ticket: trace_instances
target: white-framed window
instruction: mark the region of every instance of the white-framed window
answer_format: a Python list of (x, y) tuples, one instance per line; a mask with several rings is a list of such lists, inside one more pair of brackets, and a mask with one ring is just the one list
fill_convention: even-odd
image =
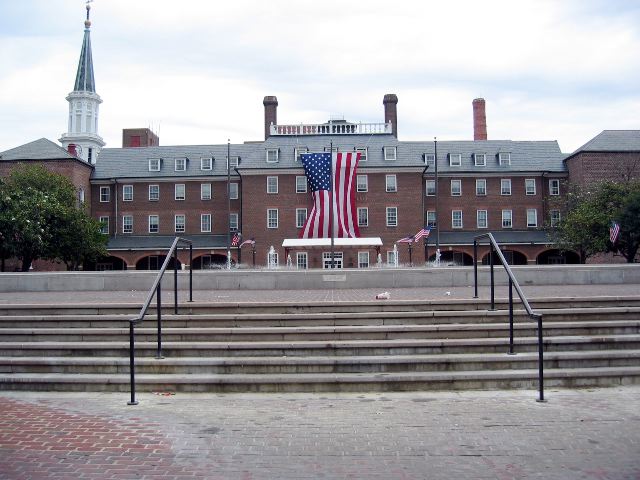
[(133, 185), (123, 185), (122, 190), (123, 201), (133, 201)]
[(131, 215), (123, 215), (122, 220), (122, 233), (132, 233), (133, 231), (133, 216)]
[(175, 171), (185, 171), (186, 169), (186, 162), (187, 164), (186, 158), (175, 158)]
[(278, 227), (278, 209), (267, 209), (267, 228), (272, 229), (277, 229)]
[(201, 170), (203, 171), (207, 171), (212, 170), (213, 160), (211, 157), (205, 157), (201, 158)]
[(202, 184), (201, 185), (201, 200), (211, 200), (212, 196), (212, 184), (210, 183), (204, 183)]
[(85, 203), (85, 191), (83, 188), (79, 188), (78, 191), (78, 200), (80, 205)]
[(296, 193), (306, 193), (307, 191), (307, 180), (306, 176), (296, 176)]
[(488, 227), (488, 219), (487, 210), (477, 210), (477, 228), (482, 229), (484, 229)]
[(100, 232), (103, 234), (109, 234), (109, 227), (110, 217), (108, 216), (100, 216), (99, 219), (100, 224), (101, 224), (100, 228)]
[(239, 227), (239, 217), (238, 213), (230, 213), (229, 220), (229, 228), (231, 232), (237, 232)]
[(387, 255), (387, 265), (390, 266), (396, 266), (397, 262), (397, 256), (396, 258), (397, 251), (390, 250), (392, 251), (386, 251)]
[(278, 252), (274, 252), (272, 253), (267, 253), (267, 265), (271, 265), (271, 264), (275, 265), (279, 265), (279, 257)]
[(475, 153), (474, 156), (474, 162), (475, 166), (486, 166), (486, 154)]
[(368, 157), (368, 151), (367, 147), (356, 147), (355, 149), (356, 153), (360, 153), (360, 161), (367, 161)]
[(427, 179), (426, 182), (426, 186), (425, 190), (426, 192), (426, 196), (435, 196), (436, 192), (436, 185), (435, 180)]
[(558, 179), (550, 179), (549, 182), (549, 194), (552, 195), (556, 196), (560, 194), (560, 180)]
[(499, 165), (504, 166), (512, 165), (511, 164), (511, 154), (508, 152), (499, 152), (498, 157)]
[(185, 232), (185, 228), (186, 218), (184, 214), (178, 214), (174, 216), (175, 220), (175, 231), (176, 233)]
[(307, 252), (297, 252), (296, 255), (296, 268), (299, 269), (308, 269), (308, 256)]
[(157, 185), (149, 185), (148, 188), (148, 197), (149, 201), (159, 201), (159, 185), (155, 184)]
[(451, 182), (451, 196), (460, 196), (461, 194), (461, 180), (459, 179), (452, 179)]
[(550, 210), (550, 221), (551, 227), (557, 227), (560, 223), (561, 219), (561, 215), (560, 210), (559, 210), (553, 209), (555, 210)]
[(501, 179), (501, 195), (511, 195), (511, 179)]
[(368, 190), (368, 175), (357, 175), (357, 192), (367, 192)]
[(175, 194), (174, 196), (175, 200), (181, 200), (179, 201), (185, 200), (186, 196), (185, 191), (185, 184), (175, 184), (175, 186), (174, 190)]
[(386, 226), (389, 227), (396, 227), (397, 225), (398, 218), (397, 217), (397, 207), (386, 207)]
[(427, 226), (430, 227), (435, 227), (436, 225), (436, 212), (434, 211), (429, 211), (429, 209), (426, 213), (426, 218), (425, 218)]
[(201, 232), (203, 233), (207, 233), (211, 232), (212, 228), (212, 215), (210, 214), (201, 214)]
[(231, 182), (229, 185), (229, 190), (230, 194), (229, 195), (230, 199), (235, 200), (233, 199), (238, 199), (239, 193), (238, 183), (236, 182)]
[(486, 179), (476, 179), (476, 196), (486, 196), (487, 192), (486, 183)]
[(453, 210), (452, 213), (452, 228), (463, 228), (463, 214), (462, 210)]
[(461, 166), (461, 154), (457, 153), (450, 153), (449, 156), (449, 160), (450, 166)]
[(385, 180), (386, 192), (397, 192), (397, 178), (395, 174), (390, 174), (385, 176)]
[(239, 165), (240, 158), (237, 156), (233, 156), (231, 157), (230, 158), (230, 163), (228, 157), (226, 160), (227, 165), (227, 169), (233, 170), (233, 169), (238, 167)]
[(278, 192), (278, 177), (276, 176), (267, 176), (267, 193), (270, 194), (277, 194)]
[(160, 171), (160, 164), (161, 162), (159, 158), (152, 158), (148, 160), (148, 170), (151, 171)]
[(149, 215), (148, 218), (148, 229), (149, 233), (158, 233), (159, 231), (159, 216), (157, 215)]
[(395, 161), (397, 158), (397, 150), (395, 146), (386, 146), (384, 147), (383, 148), (384, 156), (384, 160), (387, 161)]
[(527, 209), (526, 213), (527, 217), (527, 227), (537, 227), (537, 209)]
[(427, 166), (430, 168), (435, 168), (435, 154), (425, 153), (423, 156), (426, 167)]
[(535, 195), (536, 193), (536, 183), (535, 179), (525, 179), (525, 194), (528, 195)]
[(301, 160), (302, 160), (300, 155), (308, 152), (308, 148), (306, 147), (295, 147), (294, 150), (294, 158), (295, 162), (301, 162)]
[(100, 202), (103, 203), (110, 202), (110, 187), (108, 186), (101, 186), (100, 189)]
[(296, 228), (303, 228), (307, 218), (307, 208), (296, 208)]
[(358, 226), (361, 227), (368, 227), (369, 223), (368, 222), (368, 207), (358, 207), (357, 209), (358, 221)]
[(326, 145), (323, 149), (324, 152), (328, 152), (337, 153), (339, 150), (340, 149), (336, 146), (332, 147), (326, 147)]
[(512, 210), (502, 210), (502, 228), (512, 228)]
[(367, 251), (360, 251), (357, 253), (358, 263), (358, 268), (368, 268), (369, 266), (369, 252)]
[(277, 148), (270, 148), (266, 149), (266, 162), (269, 163), (275, 163), (279, 161), (279, 149)]

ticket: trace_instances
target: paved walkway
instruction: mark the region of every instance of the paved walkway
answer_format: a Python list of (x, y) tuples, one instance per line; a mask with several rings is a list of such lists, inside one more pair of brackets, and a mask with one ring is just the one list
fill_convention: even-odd
[(591, 479), (640, 480), (640, 387), (632, 386), (608, 389), (547, 392), (548, 403), (537, 403), (535, 391), (435, 393), (239, 395), (141, 394), (139, 406), (126, 406), (127, 394), (0, 392), (0, 479), (216, 479), (225, 480), (300, 479), (500, 479)]
[[(195, 302), (247, 302), (251, 301), (272, 302), (294, 301), (299, 302), (349, 301), (375, 301), (376, 294), (380, 293), (386, 289), (368, 289), (287, 290), (195, 290), (193, 297)], [(105, 303), (132, 303), (143, 304), (148, 292), (144, 290), (132, 291), (103, 291), (57, 292), (0, 292), (0, 304), (53, 304), (70, 302), (75, 303), (92, 303), (98, 300)], [(530, 299), (550, 297), (570, 298), (575, 297), (610, 296), (640, 296), (640, 284), (609, 284), (607, 285), (576, 285), (522, 286), (524, 293)], [(465, 287), (435, 287), (387, 289), (391, 300), (441, 300), (472, 299), (475, 291), (471, 285)], [(503, 299), (508, 296), (507, 286), (497, 286), (495, 296)], [(488, 300), (490, 296), (490, 287), (479, 287), (479, 298)], [(166, 289), (163, 292), (163, 300), (170, 303), (173, 298), (173, 292)], [(187, 301), (189, 292), (183, 290), (178, 292), (180, 301)], [(514, 290), (514, 299), (518, 298)]]

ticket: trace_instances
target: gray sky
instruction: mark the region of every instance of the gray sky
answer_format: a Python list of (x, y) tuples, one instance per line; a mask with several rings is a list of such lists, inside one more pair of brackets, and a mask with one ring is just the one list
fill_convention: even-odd
[[(558, 140), (563, 152), (571, 152), (605, 129), (640, 129), (640, 2), (636, 0), (479, 1), (379, 0), (354, 1), (262, 0), (211, 1), (197, 0), (94, 0), (91, 12), (91, 33), (97, 93), (102, 97), (99, 132), (110, 147), (121, 147), (121, 128), (150, 127), (159, 132), (161, 145), (239, 142), (263, 139), (263, 96), (278, 96), (278, 123), (318, 123), (338, 114), (351, 121), (378, 122), (384, 121), (382, 99), (385, 93), (397, 93), (400, 140), (469, 139), (473, 137), (471, 101), (476, 97), (486, 98), (489, 139)], [(72, 91), (82, 39), (85, 10), (83, 0), (0, 0), (0, 151), (43, 137), (56, 141), (67, 128), (67, 94)]]

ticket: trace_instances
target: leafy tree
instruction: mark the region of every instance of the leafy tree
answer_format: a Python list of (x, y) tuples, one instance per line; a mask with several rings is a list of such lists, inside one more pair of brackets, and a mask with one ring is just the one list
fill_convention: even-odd
[[(562, 221), (557, 228), (551, 228), (551, 234), (560, 248), (577, 251), (580, 255), (582, 263), (592, 255), (605, 252), (620, 252), (629, 263), (633, 262), (640, 246), (640, 183), (629, 182), (623, 183), (603, 182), (589, 187), (575, 188), (568, 194), (566, 212)], [(615, 245), (610, 244), (609, 227), (614, 220), (620, 224), (621, 234)]]
[(69, 266), (76, 267), (93, 249), (102, 254), (107, 253), (104, 247), (106, 239), (96, 237), (100, 230), (97, 222), (91, 220), (83, 209), (78, 208), (75, 186), (65, 177), (49, 171), (39, 165), (21, 165), (14, 169), (2, 186), (2, 209), (0, 213), (0, 246), (7, 255), (14, 255), (22, 262), (21, 271), (27, 271), (35, 259), (62, 260)]

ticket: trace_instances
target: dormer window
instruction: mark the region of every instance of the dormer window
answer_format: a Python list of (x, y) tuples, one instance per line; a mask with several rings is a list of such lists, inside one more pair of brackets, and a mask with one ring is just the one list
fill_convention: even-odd
[(486, 166), (486, 154), (482, 154), (476, 153), (474, 155), (474, 162), (475, 166)]
[(212, 170), (212, 166), (213, 160), (211, 157), (204, 157), (206, 158), (201, 158), (201, 170), (205, 171), (210, 170)]
[(451, 153), (449, 155), (450, 166), (461, 166), (461, 154), (457, 154)]
[(269, 163), (277, 163), (279, 160), (279, 149), (275, 148), (268, 148), (270, 149), (266, 149), (266, 162)]
[(426, 167), (427, 166), (430, 168), (435, 167), (435, 154), (427, 154), (426, 152), (423, 156)]
[(360, 155), (360, 161), (367, 161), (367, 156), (368, 150), (367, 152), (367, 147), (356, 147), (355, 150), (358, 154), (359, 151)]
[(511, 157), (509, 152), (499, 152), (498, 157), (499, 165), (503, 166), (510, 165), (511, 165)]
[(397, 150), (395, 146), (385, 146), (387, 147), (383, 147), (384, 159), (386, 161), (395, 161), (397, 158)]
[(296, 162), (300, 162), (302, 161), (301, 156), (301, 154), (309, 152), (307, 147), (296, 147), (294, 150), (294, 161)]
[(328, 147), (324, 147), (324, 152), (327, 152), (332, 151), (330, 152), (337, 153), (339, 151), (338, 147), (331, 147), (333, 148)]
[(228, 159), (227, 160), (227, 169), (230, 169), (237, 168), (239, 164), (240, 158), (241, 157), (233, 156), (231, 157), (230, 158), (230, 163)]
[(149, 171), (160, 171), (160, 159), (158, 158), (154, 158), (156, 159), (149, 159)]
[(186, 169), (186, 158), (175, 158), (175, 171), (185, 171)]

